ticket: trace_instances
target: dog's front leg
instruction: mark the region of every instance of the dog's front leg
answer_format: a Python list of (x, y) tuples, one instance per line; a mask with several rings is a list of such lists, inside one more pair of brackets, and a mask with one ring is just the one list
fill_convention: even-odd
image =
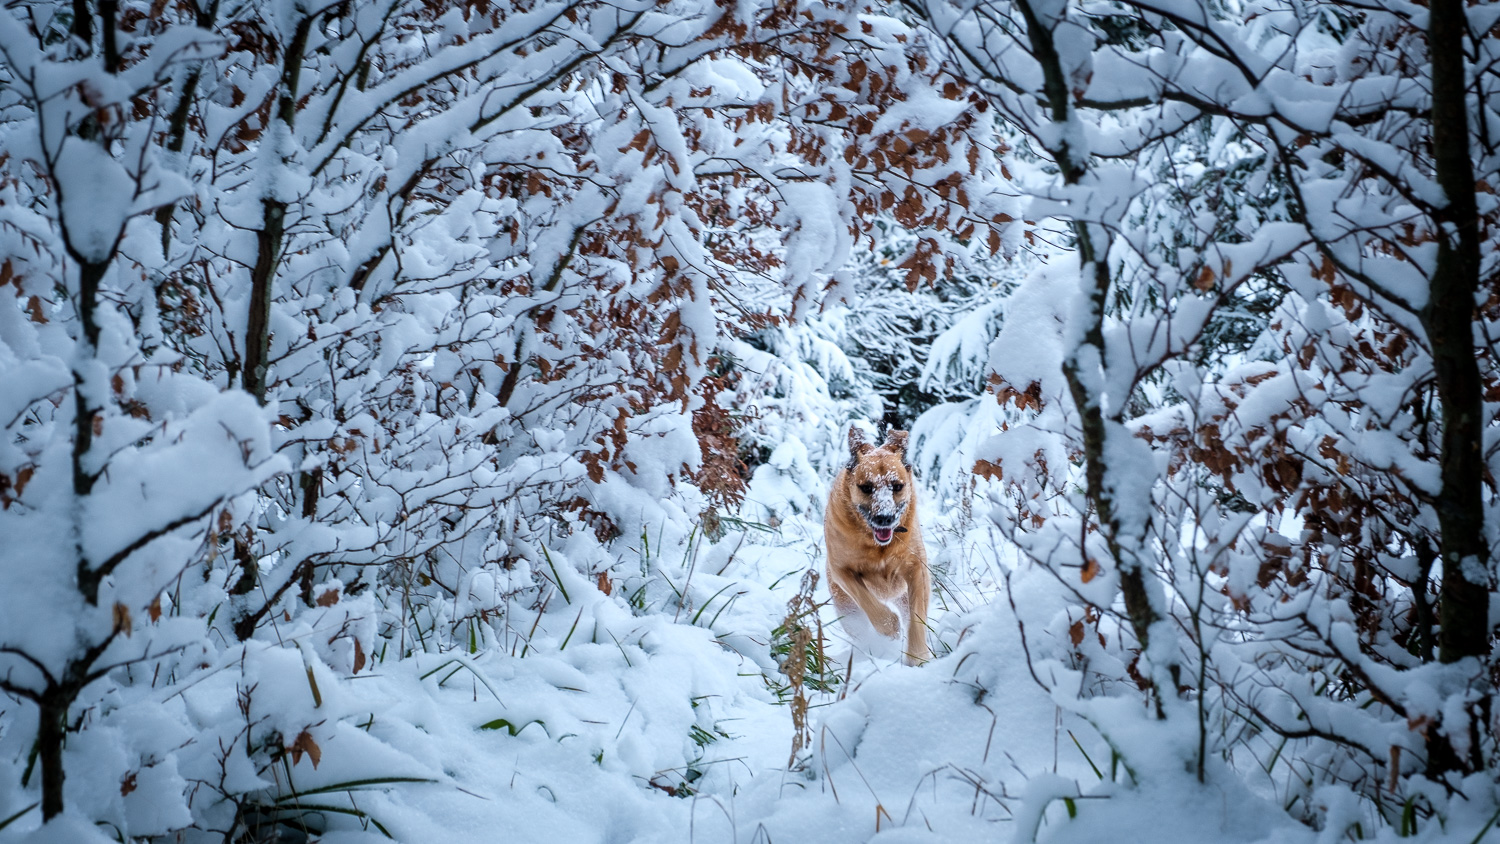
[(922, 564), (914, 568), (907, 581), (908, 623), (905, 660), (908, 665), (919, 665), (930, 659), (930, 653), (927, 643), (927, 618), (931, 594), (930, 574), (926, 565)]
[(851, 598), (879, 633), (888, 638), (896, 638), (900, 632), (900, 620), (896, 613), (878, 599), (864, 582), (863, 577), (857, 573), (846, 576), (836, 568), (830, 572), (834, 585)]

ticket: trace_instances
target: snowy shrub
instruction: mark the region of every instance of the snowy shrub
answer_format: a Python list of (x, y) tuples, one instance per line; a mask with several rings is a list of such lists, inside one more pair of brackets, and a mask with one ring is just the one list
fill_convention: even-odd
[[(1031, 563), (1049, 572), (1074, 607), (1020, 612), (1037, 678), (1101, 731), (1141, 778), (1183, 765), (1206, 783), (1221, 763), (1269, 785), (1287, 810), (1336, 836), (1385, 824), (1405, 835), (1451, 815), (1463, 800), (1493, 807), (1497, 764), (1494, 661), (1496, 412), (1495, 276), (1483, 255), (1493, 249), (1493, 159), (1486, 150), (1493, 104), (1465, 72), (1466, 58), (1497, 49), (1488, 17), (1467, 29), (1458, 3), (1419, 17), (1381, 5), (924, 3), (922, 13), (1037, 156), (1007, 162), (1034, 199), (1028, 215), (1069, 225), (1069, 253), (1029, 276), (1004, 304), (1005, 323), (990, 350), (994, 395), (1011, 410), (960, 413), (957, 427), (933, 412), (921, 424), (943, 452), (972, 419), (989, 436), (972, 452), (974, 472), (993, 480), (991, 518)], [(1140, 697), (1147, 707), (1123, 709), (1109, 701)], [(1138, 743), (1143, 730), (1164, 740), (1156, 749)]]
[[(1019, 216), (989, 148), (971, 136), (990, 104), (967, 86), (942, 86), (920, 30), (863, 5), (665, 2), (638, 8), (599, 3), (322, 3), (257, 0), (202, 3), (16, 4), (0, 14), (0, 237), (8, 306), (0, 309), (0, 527), (0, 674), (5, 826), (68, 817), (106, 824), (126, 840), (172, 834), (262, 838), (285, 826), (306, 834), (379, 824), (341, 784), (453, 779), (402, 736), (426, 719), (365, 709), (355, 689), (418, 671), (436, 696), (458, 671), (482, 687), (480, 656), (612, 649), (631, 667), (657, 646), (635, 624), (694, 627), (693, 648), (712, 652), (708, 628), (735, 620), (726, 546), (714, 571), (700, 571), (698, 517), (732, 516), (750, 478), (740, 452), (783, 437), (734, 416), (802, 425), (800, 385), (778, 394), (761, 379), (811, 378), (811, 368), (725, 370), (759, 330), (812, 315), (877, 209), (896, 207), (926, 238), (911, 267), (930, 281), (970, 237), (998, 244)], [(594, 749), (653, 785), (716, 735), (714, 719), (690, 714), (701, 671), (676, 675), (677, 703), (651, 712), (678, 740)], [(775, 671), (769, 644), (719, 629), (754, 665)], [(530, 721), (515, 713), (475, 723), (507, 722), (518, 736)], [(764, 414), (751, 406), (784, 398), (793, 406)]]
[[(0, 12), (0, 836), (36, 841), (519, 840), (866, 840), (878, 832), (981, 841), (1004, 822), (1017, 840), (1209, 836), (1200, 806), (1217, 802), (1245, 840), (1424, 835), (1479, 841), (1500, 817), (1495, 641), (1500, 457), (1500, 310), (1493, 71), (1500, 34), (1492, 5), (1035, 0), (534, 2), (19, 0)], [(917, 670), (857, 667), (807, 570), (821, 568), (820, 509), (849, 424), (909, 424), (937, 585), (933, 664)]]

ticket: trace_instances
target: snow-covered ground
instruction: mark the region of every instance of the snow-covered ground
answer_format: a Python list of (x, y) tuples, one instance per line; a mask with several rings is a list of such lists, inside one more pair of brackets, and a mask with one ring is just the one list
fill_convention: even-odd
[[(821, 527), (816, 513), (790, 514), (775, 528), (752, 527), (696, 554), (686, 548), (654, 552), (650, 564), (690, 596), (679, 613), (659, 606), (633, 611), (628, 595), (605, 596), (580, 580), (570, 592), (576, 609), (544, 616), (567, 627), (537, 631), (525, 657), (492, 651), (466, 656), (434, 655), (345, 685), (342, 694), (323, 694), (322, 718), (347, 725), (320, 743), (321, 765), (306, 757), (290, 766), (296, 792), (309, 793), (358, 779), (419, 778), (428, 783), (373, 783), (365, 790), (321, 792), (308, 800), (361, 810), (399, 841), (493, 841), (497, 832), (518, 841), (866, 841), (880, 832), (882, 840), (989, 840), (1011, 836), (1028, 793), (1096, 780), (1074, 737), (1096, 759), (1109, 757), (1096, 735), (1079, 721), (1065, 720), (1028, 673), (1011, 612), (993, 579), (996, 551), (965, 548), (954, 530), (928, 530), (941, 573), (932, 621), (936, 659), (921, 668), (851, 650), (828, 607), (824, 607), (828, 651), (842, 676), (830, 692), (810, 691), (814, 744), (796, 772), (787, 770), (793, 732), (790, 709), (770, 687), (781, 678), (770, 655), (771, 637), (808, 566), (822, 568)], [(288, 722), (314, 717), (300, 661), (267, 648), (267, 664), (248, 674), (262, 683), (285, 683), (276, 693)], [(373, 824), (369, 833), (341, 832), (324, 841), (383, 838)], [(285, 713), (285, 701), (301, 693), (309, 711)], [(1066, 815), (1060, 801), (1047, 815), (1050, 830)], [(225, 696), (203, 685), (201, 693), (218, 701)], [(928, 525), (942, 524), (929, 507)]]
[[(713, 545), (691, 536), (674, 547), (639, 547), (640, 572), (610, 571), (609, 594), (565, 565), (558, 567), (563, 605), (541, 611), (520, 650), (492, 647), (385, 662), (349, 677), (292, 648), (256, 644), (162, 700), (141, 700), (120, 718), (159, 725), (155, 737), (164, 749), (192, 741), (230, 747), (245, 740), (246, 723), (271, 721), (291, 750), (267, 780), (228, 752), (222, 770), (156, 770), (133, 784), (144, 790), (218, 778), (228, 792), (281, 794), (264, 812), (258, 841), (401, 842), (867, 842), (1303, 842), (1335, 840), (1300, 825), (1226, 768), (1212, 769), (1204, 786), (1179, 761), (1180, 730), (1115, 737), (1131, 760), (1112, 760), (1109, 746), (1085, 720), (1062, 712), (1032, 674), (1013, 605), (1045, 612), (1055, 593), (972, 520), (924, 501), (922, 514), (936, 577), (930, 663), (917, 668), (851, 648), (825, 605), (826, 652), (840, 675), (827, 691), (810, 690), (812, 745), (791, 769), (792, 711), (773, 686), (785, 683), (771, 654), (773, 636), (808, 567), (822, 569), (820, 513), (806, 499), (793, 503), (769, 473), (756, 484), (775, 525), (738, 523)], [(65, 819), (42, 830), (23, 822), (0, 834), (0, 839), (55, 842), (109, 841), (108, 830)], [(91, 782), (86, 766), (74, 766), (68, 782), (71, 803), (99, 817), (123, 797), (112, 781)], [(1486, 819), (1475, 816), (1424, 830), (1423, 839), (1471, 843)], [(99, 751), (111, 738), (88, 730), (69, 746), (70, 759)], [(126, 800), (131, 825), (154, 804)], [(254, 813), (240, 817), (237, 834), (258, 823)], [(279, 819), (281, 839), (267, 836)], [(194, 800), (215, 800), (206, 788)]]

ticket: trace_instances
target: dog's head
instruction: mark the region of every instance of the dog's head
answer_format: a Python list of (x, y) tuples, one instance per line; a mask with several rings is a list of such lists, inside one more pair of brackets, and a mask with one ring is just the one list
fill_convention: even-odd
[(851, 504), (871, 529), (875, 542), (882, 546), (889, 544), (899, 530), (903, 533), (907, 529), (899, 525), (914, 500), (913, 475), (905, 456), (908, 435), (906, 431), (891, 430), (878, 448), (865, 440), (863, 432), (857, 426), (849, 429), (850, 458), (846, 474)]

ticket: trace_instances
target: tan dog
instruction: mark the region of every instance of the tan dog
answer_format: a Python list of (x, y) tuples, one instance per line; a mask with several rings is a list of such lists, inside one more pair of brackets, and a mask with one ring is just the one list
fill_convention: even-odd
[(906, 431), (890, 431), (881, 447), (871, 446), (859, 429), (852, 426), (849, 432), (850, 461), (834, 479), (824, 519), (829, 589), (846, 630), (857, 639), (866, 619), (880, 635), (893, 639), (900, 634), (900, 617), (886, 604), (893, 601), (907, 620), (905, 656), (908, 665), (927, 661), (926, 621), (931, 593), (930, 575), (916, 511), (916, 492), (913, 473), (905, 458), (908, 435)]

